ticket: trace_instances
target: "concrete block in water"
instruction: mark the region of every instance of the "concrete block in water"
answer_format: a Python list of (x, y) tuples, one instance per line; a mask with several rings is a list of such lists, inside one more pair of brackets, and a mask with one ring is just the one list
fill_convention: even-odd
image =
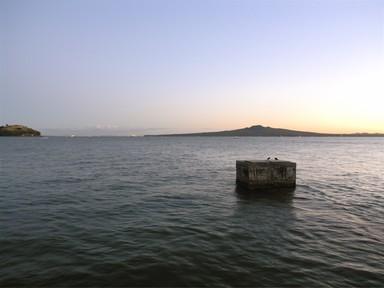
[(255, 160), (251, 161), (243, 160), (238, 160), (236, 163), (236, 182), (241, 186), (248, 189), (253, 190), (271, 188), (295, 187), (296, 183), (296, 163), (288, 161), (276, 160)]

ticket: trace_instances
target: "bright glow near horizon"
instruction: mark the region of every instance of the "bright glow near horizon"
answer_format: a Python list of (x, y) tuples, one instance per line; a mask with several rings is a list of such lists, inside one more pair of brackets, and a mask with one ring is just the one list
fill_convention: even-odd
[(380, 1), (51, 1), (16, 1), (0, 1), (0, 124), (23, 124), (38, 129), (52, 128), (121, 127), (133, 130), (162, 128), (177, 132), (215, 131), (241, 128), (258, 124), (279, 128), (331, 133), (376, 132), (384, 133), (384, 2)]

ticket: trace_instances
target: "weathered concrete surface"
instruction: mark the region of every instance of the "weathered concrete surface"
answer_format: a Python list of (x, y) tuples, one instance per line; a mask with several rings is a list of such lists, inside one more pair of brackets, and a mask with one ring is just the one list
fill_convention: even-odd
[(252, 190), (271, 188), (288, 187), (295, 187), (296, 183), (296, 163), (288, 161), (276, 160), (255, 160), (251, 161), (243, 160), (238, 160), (236, 163), (236, 182), (245, 188)]

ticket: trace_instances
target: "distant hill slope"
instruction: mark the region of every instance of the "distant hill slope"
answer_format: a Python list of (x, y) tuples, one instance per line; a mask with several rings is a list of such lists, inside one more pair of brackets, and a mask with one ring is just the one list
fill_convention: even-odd
[(0, 126), (0, 136), (40, 136), (41, 134), (40, 132), (31, 128), (21, 125), (8, 125), (4, 126)]
[(224, 136), (235, 137), (250, 136), (273, 137), (328, 137), (332, 136), (335, 137), (339, 136), (352, 137), (383, 137), (384, 134), (370, 134), (366, 133), (346, 134), (335, 134), (319, 133), (311, 132), (299, 131), (277, 128), (266, 127), (259, 125), (253, 126), (241, 129), (212, 132), (193, 133), (181, 134), (150, 135), (145, 136)]

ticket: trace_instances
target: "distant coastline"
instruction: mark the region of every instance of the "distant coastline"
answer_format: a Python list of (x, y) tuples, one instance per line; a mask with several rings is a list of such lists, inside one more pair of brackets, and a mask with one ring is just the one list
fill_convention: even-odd
[(312, 132), (300, 131), (278, 128), (265, 127), (261, 125), (257, 125), (249, 127), (240, 129), (214, 132), (187, 133), (181, 134), (173, 134), (151, 135), (144, 135), (147, 137), (177, 137), (181, 136), (186, 137), (198, 136), (233, 137), (384, 137), (384, 133), (362, 133), (342, 134), (320, 133)]
[(0, 136), (4, 136), (13, 137), (11, 136), (18, 137), (30, 137), (41, 136), (41, 132), (38, 131), (23, 125), (8, 125), (8, 124), (4, 126), (0, 126)]

